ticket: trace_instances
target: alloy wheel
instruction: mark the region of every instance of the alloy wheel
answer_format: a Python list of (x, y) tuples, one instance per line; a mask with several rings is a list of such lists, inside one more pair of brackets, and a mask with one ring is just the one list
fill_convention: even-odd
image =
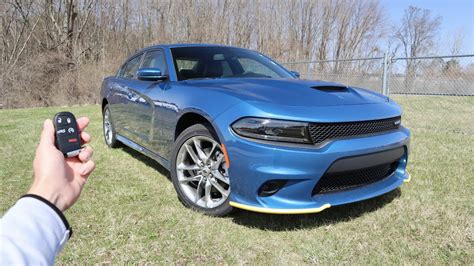
[(104, 113), (104, 117), (103, 122), (104, 123), (103, 127), (105, 139), (108, 145), (111, 145), (113, 140), (113, 134), (112, 127), (110, 119), (110, 110), (107, 108), (106, 108)]
[(225, 161), (225, 157), (222, 151), (220, 144), (211, 138), (204, 136), (194, 136), (185, 141), (183, 145), (179, 149), (176, 162), (176, 171), (179, 185), (184, 194), (187, 198), (198, 206), (204, 208), (215, 208), (223, 204), (230, 194), (230, 184), (228, 176), (228, 170)]

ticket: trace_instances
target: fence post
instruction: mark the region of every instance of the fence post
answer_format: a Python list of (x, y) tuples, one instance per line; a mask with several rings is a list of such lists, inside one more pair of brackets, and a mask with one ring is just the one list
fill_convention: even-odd
[(311, 62), (308, 62), (307, 69), (306, 79), (310, 80), (309, 79), (311, 78), (310, 71)]
[(382, 84), (382, 93), (383, 95), (388, 96), (388, 90), (389, 90), (388, 86), (389, 64), (390, 62), (389, 55), (388, 53), (384, 53), (383, 58), (383, 65)]
[(395, 61), (394, 60), (394, 56), (395, 55), (391, 54), (388, 59), (387, 73), (386, 78), (386, 90), (387, 96), (390, 96), (390, 88), (391, 70), (392, 66)]

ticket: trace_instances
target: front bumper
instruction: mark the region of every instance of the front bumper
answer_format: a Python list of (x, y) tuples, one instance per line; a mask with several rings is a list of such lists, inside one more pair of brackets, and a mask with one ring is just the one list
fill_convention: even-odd
[[(401, 126), (399, 130), (379, 135), (347, 139), (336, 140), (319, 149), (312, 146), (284, 146), (274, 143), (257, 142), (236, 136), (230, 129), (222, 133), (230, 161), (229, 171), (231, 186), (230, 205), (239, 208), (265, 213), (288, 214), (313, 213), (321, 211), (329, 207), (363, 200), (384, 194), (395, 189), (405, 182), (410, 180), (406, 167), (408, 156), (410, 133), (408, 129)], [(312, 191), (321, 177), (336, 160), (347, 157), (369, 154), (393, 149), (403, 146), (405, 151), (394, 173), (380, 181), (351, 189), (337, 192), (313, 195)], [(259, 196), (259, 188), (268, 180), (287, 180), (285, 186), (272, 196)]]

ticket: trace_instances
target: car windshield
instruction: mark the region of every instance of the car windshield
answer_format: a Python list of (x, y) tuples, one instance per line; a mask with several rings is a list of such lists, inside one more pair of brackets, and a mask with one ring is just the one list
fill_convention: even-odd
[(294, 78), (291, 74), (283, 68), (265, 56), (259, 53), (244, 49), (228, 47), (221, 47), (215, 46), (213, 47), (180, 47), (171, 49), (178, 80), (213, 78)]

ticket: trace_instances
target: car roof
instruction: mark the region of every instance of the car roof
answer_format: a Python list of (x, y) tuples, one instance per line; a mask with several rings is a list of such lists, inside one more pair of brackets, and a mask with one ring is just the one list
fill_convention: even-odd
[(149, 46), (138, 51), (136, 53), (145, 51), (150, 49), (161, 48), (170, 48), (189, 47), (226, 47), (233, 48), (246, 49), (244, 48), (234, 46), (219, 44), (196, 43), (179, 43), (177, 44), (161, 44)]

